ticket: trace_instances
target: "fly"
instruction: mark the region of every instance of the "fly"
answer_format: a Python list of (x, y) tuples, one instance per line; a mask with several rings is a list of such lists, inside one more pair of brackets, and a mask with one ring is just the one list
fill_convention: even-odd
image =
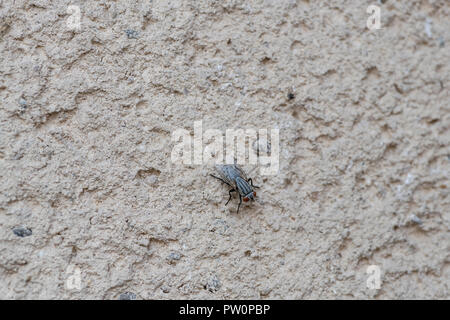
[(228, 204), (232, 197), (232, 192), (238, 192), (239, 197), (240, 201), (237, 209), (237, 213), (239, 213), (239, 209), (242, 201), (247, 202), (251, 199), (253, 201), (256, 196), (256, 193), (253, 188), (259, 188), (258, 186), (254, 186), (251, 178), (247, 178), (246, 174), (244, 172), (236, 163), (232, 165), (217, 165), (216, 168), (220, 176), (220, 177), (215, 176), (211, 174), (211, 176), (221, 181), (226, 184), (232, 188), (229, 192), (229, 198), (225, 205)]

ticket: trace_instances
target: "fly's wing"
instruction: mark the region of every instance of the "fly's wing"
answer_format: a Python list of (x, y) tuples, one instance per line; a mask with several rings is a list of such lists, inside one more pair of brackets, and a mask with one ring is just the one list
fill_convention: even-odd
[(236, 187), (235, 178), (236, 174), (233, 174), (233, 170), (230, 167), (230, 165), (216, 165), (216, 170), (219, 174), (221, 178), (233, 187)]
[(240, 177), (247, 181), (248, 180), (246, 175), (244, 171), (236, 164), (230, 166), (234, 167), (234, 170), (237, 171)]
[(220, 175), (222, 179), (234, 187), (237, 187), (236, 182), (236, 178), (240, 177), (246, 181), (248, 180), (245, 173), (237, 164), (232, 164), (234, 165), (216, 165), (216, 169)]

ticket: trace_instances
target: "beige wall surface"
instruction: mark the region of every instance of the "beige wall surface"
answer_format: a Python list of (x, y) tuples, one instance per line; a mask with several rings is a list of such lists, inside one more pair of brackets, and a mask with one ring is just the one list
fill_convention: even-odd
[[(95, 1), (3, 0), (0, 5), (0, 299), (399, 299), (406, 298), (449, 299), (450, 205), (450, 4), (446, 0), (360, 1), (243, 0), (201, 1)], [(257, 201), (244, 203), (236, 215), (237, 196), (225, 207), (229, 188), (210, 176), (214, 168), (205, 164), (179, 164), (172, 162), (173, 133), (182, 128), (193, 134), (194, 122), (202, 121), (203, 130), (256, 129), (279, 130), (279, 170), (273, 175), (262, 175), (258, 166), (243, 165), (257, 188)], [(377, 15), (369, 6), (379, 7), (380, 29), (373, 28)]]

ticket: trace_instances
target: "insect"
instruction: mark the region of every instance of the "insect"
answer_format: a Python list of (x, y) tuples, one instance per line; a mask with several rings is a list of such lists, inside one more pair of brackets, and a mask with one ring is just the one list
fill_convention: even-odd
[(253, 188), (259, 188), (258, 186), (254, 186), (251, 178), (247, 178), (246, 174), (244, 172), (236, 163), (232, 165), (217, 165), (216, 168), (220, 176), (220, 177), (215, 176), (211, 174), (211, 176), (221, 181), (226, 184), (232, 188), (229, 192), (229, 198), (225, 205), (228, 204), (232, 197), (232, 192), (238, 192), (239, 197), (240, 201), (237, 209), (237, 213), (239, 213), (239, 209), (242, 203), (242, 201), (247, 202), (251, 199), (253, 201), (256, 196), (256, 193)]

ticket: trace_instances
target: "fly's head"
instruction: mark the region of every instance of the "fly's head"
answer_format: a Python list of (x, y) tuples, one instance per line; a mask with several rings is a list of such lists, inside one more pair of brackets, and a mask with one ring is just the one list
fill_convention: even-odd
[(254, 201), (256, 196), (256, 192), (254, 191), (253, 191), (249, 193), (243, 197), (243, 201), (246, 202), (248, 202), (250, 200)]

